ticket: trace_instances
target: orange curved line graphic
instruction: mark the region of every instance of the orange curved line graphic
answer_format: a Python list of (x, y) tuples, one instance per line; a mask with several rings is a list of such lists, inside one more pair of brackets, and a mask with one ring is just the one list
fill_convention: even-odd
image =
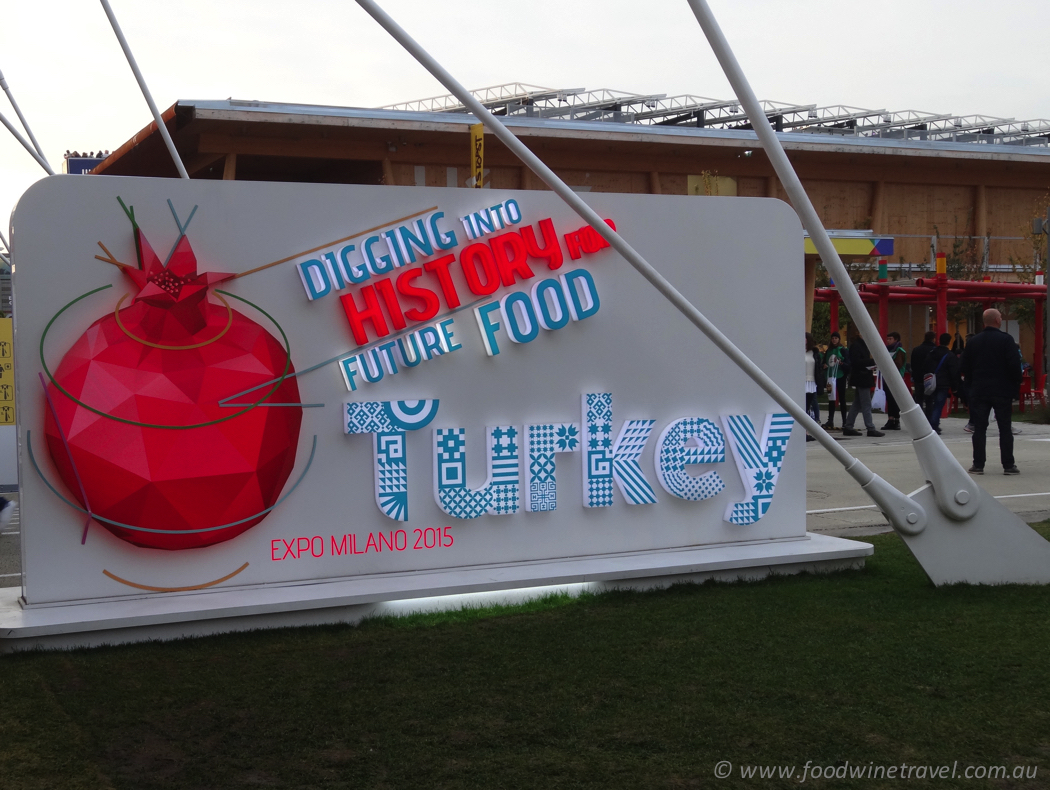
[(199, 590), (208, 588), (219, 584), (232, 578), (240, 573), (249, 566), (249, 562), (245, 562), (241, 567), (229, 574), (218, 579), (203, 584), (178, 587), (160, 587), (140, 584), (126, 580), (104, 569), (103, 572), (106, 576), (118, 582), (131, 587), (147, 591), (158, 592), (179, 592)]
[(219, 293), (215, 293), (216, 297), (220, 300), (227, 309), (228, 317), (228, 322), (224, 329), (214, 337), (196, 344), (186, 345), (163, 345), (144, 340), (132, 334), (123, 324), (119, 316), (120, 308), (124, 301), (130, 294), (124, 294), (118, 301), (114, 313), (115, 323), (131, 339), (143, 345), (164, 350), (191, 350), (204, 347), (217, 341), (225, 335), (233, 325), (233, 314), (232, 307)]

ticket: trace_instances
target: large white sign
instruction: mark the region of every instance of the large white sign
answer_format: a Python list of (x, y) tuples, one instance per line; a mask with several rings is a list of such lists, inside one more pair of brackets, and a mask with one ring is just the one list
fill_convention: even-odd
[[(159, 597), (183, 599), (236, 590), (239, 602), (317, 597), (317, 585), (351, 584), (359, 597), (418, 593), (421, 572), (437, 580), (427, 591), (459, 589), (448, 578), (508, 586), (572, 577), (552, 572), (557, 563), (587, 562), (592, 574), (628, 559), (658, 576), (668, 553), (701, 547), (806, 542), (802, 430), (555, 197), (547, 192), (60, 177), (40, 181), (21, 201), (13, 218), (24, 597), (28, 609), (61, 603)], [(589, 202), (783, 388), (802, 396), (802, 234), (796, 215), (779, 200), (588, 194)]]

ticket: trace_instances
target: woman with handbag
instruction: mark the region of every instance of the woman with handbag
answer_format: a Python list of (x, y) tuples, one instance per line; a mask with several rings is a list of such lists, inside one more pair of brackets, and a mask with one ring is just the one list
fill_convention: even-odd
[[(818, 393), (824, 389), (825, 379), (822, 354), (815, 343), (811, 334), (806, 331), (805, 336), (806, 355), (804, 364), (806, 403), (806, 411), (816, 422), (820, 422), (820, 413), (818, 401)], [(807, 434), (807, 441), (813, 441), (814, 437)]]
[(843, 423), (845, 423), (847, 412), (846, 385), (850, 367), (848, 350), (841, 343), (841, 337), (838, 331), (831, 333), (829, 345), (824, 355), (823, 366), (827, 380), (828, 398), (828, 418), (823, 427), (827, 430), (835, 430), (834, 418), (836, 403), (840, 411)]

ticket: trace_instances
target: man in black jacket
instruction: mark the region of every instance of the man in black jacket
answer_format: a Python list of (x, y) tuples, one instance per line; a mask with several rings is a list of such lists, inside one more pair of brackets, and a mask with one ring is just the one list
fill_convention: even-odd
[(961, 359), (961, 372), (969, 385), (969, 402), (973, 434), (973, 465), (969, 471), (974, 474), (983, 474), (986, 458), (986, 432), (990, 413), (993, 409), (998, 427), (1001, 459), (1005, 475), (1020, 474), (1014, 462), (1011, 421), (1012, 401), (1018, 397), (1022, 374), (1020, 352), (1012, 337), (999, 329), (1003, 320), (998, 310), (990, 309), (983, 313), (984, 330), (967, 343)]
[(843, 436), (860, 436), (861, 432), (853, 428), (858, 413), (862, 413), (868, 437), (881, 437), (886, 435), (875, 428), (871, 413), (871, 389), (875, 384), (874, 374), (875, 363), (863, 339), (857, 336), (849, 343), (850, 369), (850, 383), (854, 390), (854, 399), (844, 423)]
[(925, 413), (929, 414), (931, 405), (930, 400), (924, 393), (923, 378), (928, 355), (937, 348), (936, 341), (936, 333), (929, 331), (925, 333), (923, 342), (912, 350), (910, 360), (914, 401), (922, 407)]

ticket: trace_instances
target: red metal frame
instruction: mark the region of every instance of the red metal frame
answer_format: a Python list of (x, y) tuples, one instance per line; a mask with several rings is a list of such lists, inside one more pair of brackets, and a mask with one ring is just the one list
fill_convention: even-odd
[[(1024, 283), (1005, 283), (950, 280), (942, 273), (933, 277), (916, 280), (912, 287), (885, 282), (858, 284), (858, 290), (864, 303), (876, 303), (879, 307), (879, 329), (883, 336), (888, 332), (888, 310), (890, 304), (909, 304), (935, 307), (935, 324), (938, 335), (947, 331), (947, 306), (966, 302), (981, 303), (989, 307), (994, 302), (1029, 298), (1035, 300), (1035, 314), (1033, 366), (1033, 378), (1038, 381), (1043, 374), (1044, 340), (1043, 312), (1048, 286)], [(836, 288), (814, 288), (814, 302), (829, 302), (831, 317), (831, 331), (839, 331), (838, 309), (840, 297)]]

